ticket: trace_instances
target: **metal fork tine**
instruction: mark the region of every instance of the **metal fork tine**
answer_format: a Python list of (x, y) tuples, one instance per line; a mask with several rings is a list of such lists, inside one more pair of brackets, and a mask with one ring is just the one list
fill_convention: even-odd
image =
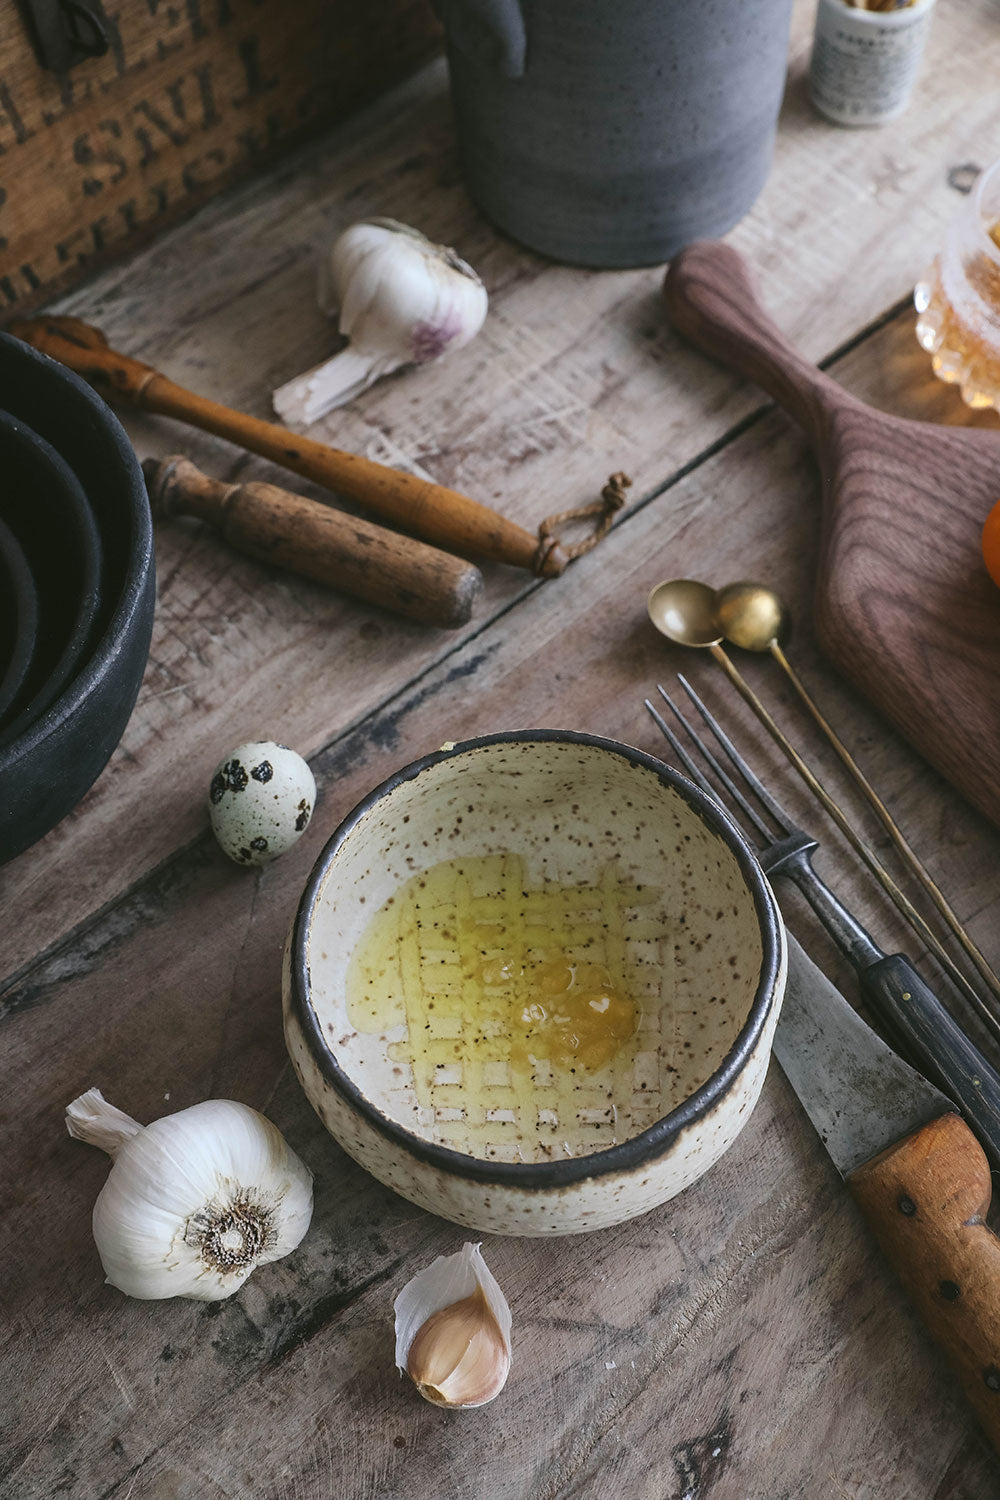
[(791, 834), (795, 826), (787, 814), (763, 785), (737, 751), (734, 746), (683, 674), (678, 674), (678, 679), (690, 699), (730, 760), (761, 802), (766, 807), (785, 835)]
[[(658, 726), (670, 743), (675, 753), (686, 771), (705, 793), (717, 801), (720, 801), (718, 792), (706, 778), (669, 725), (652, 702), (648, 698), (643, 701), (647, 709)], [(677, 712), (676, 708), (671, 702), (670, 706)], [(662, 685), (658, 689), (663, 693)]]
[[(771, 814), (781, 833), (772, 832), (660, 684), (659, 693), (721, 784), (759, 835), (759, 851), (765, 871), (787, 875), (804, 889), (824, 888), (812, 868), (808, 854), (819, 845), (815, 839), (795, 824), (749, 768), (686, 678), (677, 674), (687, 696), (748, 789)], [(1000, 1037), (1000, 1022), (966, 977), (930, 927), (806, 765), (781, 734), (764, 707), (731, 666), (726, 667), (740, 691), (780, 743), (864, 863), (872, 870), (899, 910), (987, 1025)], [(692, 779), (717, 801), (721, 801), (719, 793), (648, 698), (644, 703)], [(771, 856), (777, 845), (780, 869)], [(848, 953), (851, 944), (835, 934)]]
[[(719, 780), (759, 833), (765, 844), (773, 843), (775, 836), (767, 826), (705, 742), (667, 693), (661, 684), (657, 684), (659, 692)], [(713, 789), (713, 794), (719, 799), (719, 792)], [(672, 744), (675, 738), (671, 735)]]

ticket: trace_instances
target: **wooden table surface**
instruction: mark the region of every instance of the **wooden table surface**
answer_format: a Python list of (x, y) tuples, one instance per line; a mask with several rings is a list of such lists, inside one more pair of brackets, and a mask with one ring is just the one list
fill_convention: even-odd
[[(646, 1218), (584, 1238), (487, 1240), (485, 1251), (514, 1308), (515, 1367), (503, 1397), (478, 1413), (445, 1413), (422, 1402), (393, 1368), (392, 1299), (409, 1275), (469, 1237), (370, 1180), (326, 1135), (299, 1088), (282, 1045), (279, 972), (283, 938), (313, 860), (346, 811), (394, 768), (447, 740), (512, 727), (577, 727), (661, 751), (641, 703), (655, 682), (683, 668), (733, 720), (792, 808), (822, 829), (821, 868), (886, 946), (915, 947), (841, 840), (805, 801), (709, 661), (665, 646), (644, 620), (645, 595), (661, 577), (763, 578), (790, 598), (797, 622), (789, 651), (994, 962), (999, 961), (1000, 839), (823, 665), (810, 632), (810, 596), (817, 545), (818, 481), (799, 435), (748, 386), (681, 345), (659, 310), (660, 269), (596, 274), (546, 263), (495, 233), (467, 200), (457, 169), (443, 65), (436, 63), (394, 95), (68, 298), (63, 307), (100, 324), (112, 342), (201, 391), (266, 416), (270, 388), (324, 356), (331, 336), (313, 298), (315, 251), (351, 219), (389, 213), (456, 247), (479, 269), (491, 293), (491, 314), (478, 340), (437, 367), (397, 375), (316, 426), (313, 434), (465, 490), (534, 529), (544, 514), (593, 499), (614, 469), (633, 476), (630, 507), (601, 547), (547, 584), (495, 565), (472, 624), (453, 635), (412, 626), (236, 556), (194, 523), (157, 525), (158, 604), (152, 651), (138, 705), (112, 762), (74, 815), (3, 871), (0, 952), (3, 1090), (0, 1493), (7, 1500), (153, 1500), (485, 1497), (518, 1500), (621, 1495), (643, 1500), (980, 1500), (1000, 1495), (1000, 1469), (889, 1274), (777, 1065), (741, 1138), (704, 1179)], [(734, 233), (782, 327), (851, 389), (888, 409), (947, 422), (977, 422), (930, 376), (907, 299), (975, 167), (999, 151), (1000, 16), (993, 0), (941, 0), (916, 101), (902, 120), (880, 131), (841, 131), (812, 114), (804, 85), (813, 7), (796, 7), (791, 72), (773, 172), (760, 202)], [(302, 1247), (222, 1304), (131, 1302), (104, 1285), (88, 1222), (107, 1162), (66, 1137), (63, 1106), (90, 1084), (142, 1120), (218, 1095), (265, 1110), (316, 1173), (316, 1216)], [(205, 792), (217, 757), (242, 739), (275, 736), (310, 756), (321, 792), (314, 819), (295, 851), (258, 874), (229, 865), (207, 834)], [(159, 420), (127, 419), (140, 455), (183, 450), (220, 476), (282, 477), (229, 447)], [(884, 853), (885, 846), (766, 660), (745, 668)], [(786, 902), (788, 924), (851, 996), (853, 983), (803, 906)]]

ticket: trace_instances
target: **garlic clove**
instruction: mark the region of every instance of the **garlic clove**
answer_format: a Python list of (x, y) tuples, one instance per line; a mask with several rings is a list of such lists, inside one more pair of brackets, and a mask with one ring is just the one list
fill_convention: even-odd
[(153, 1122), (144, 1128), (106, 1103), (94, 1089), (68, 1107), (67, 1122), (71, 1135), (113, 1151), (114, 1165), (93, 1209), (93, 1233), (108, 1282), (127, 1294), (142, 1299), (180, 1296), (217, 1301), (235, 1293), (257, 1266), (279, 1258), (298, 1246), (308, 1227), (312, 1211), (312, 1176), (268, 1119), (236, 1101), (211, 1100)]
[(452, 1407), (470, 1407), (485, 1404), (496, 1396), (505, 1385), (511, 1362), (510, 1350), (480, 1288), (472, 1295), (433, 1314), (418, 1332), (407, 1357), (407, 1370), (421, 1395), (434, 1404)]
[(486, 290), (476, 272), (450, 248), (434, 244), (418, 231), (391, 219), (375, 219), (351, 225), (335, 242), (321, 277), (320, 304), (328, 310), (337, 309), (340, 331), (349, 342), (339, 354), (281, 386), (273, 395), (274, 407), (285, 422), (310, 422), (349, 400), (380, 377), (406, 365), (426, 363), (468, 343), (481, 328), (489, 305)]
[(438, 1258), (406, 1285), (396, 1299), (396, 1365), (409, 1373), (421, 1395), (435, 1404), (456, 1408), (480, 1406), (495, 1398), (505, 1384), (511, 1365), (511, 1316), (508, 1303), (482, 1257), (479, 1245), (467, 1243), (458, 1254)]

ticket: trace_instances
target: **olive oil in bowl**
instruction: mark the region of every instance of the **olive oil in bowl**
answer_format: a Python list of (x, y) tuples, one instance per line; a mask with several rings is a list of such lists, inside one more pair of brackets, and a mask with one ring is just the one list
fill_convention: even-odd
[(447, 859), (412, 877), (374, 914), (352, 958), (347, 975), (347, 1016), (359, 1032), (383, 1035), (403, 1088), (411, 1088), (438, 1141), (473, 1154), (498, 1155), (493, 1143), (507, 1143), (516, 1159), (542, 1160), (579, 1150), (598, 1123), (613, 1142), (617, 1099), (630, 1082), (643, 1012), (643, 996), (660, 985), (629, 952), (628, 929), (642, 923), (643, 908), (656, 902), (655, 891), (621, 881), (610, 866), (591, 884), (529, 883), (523, 860), (514, 853)]

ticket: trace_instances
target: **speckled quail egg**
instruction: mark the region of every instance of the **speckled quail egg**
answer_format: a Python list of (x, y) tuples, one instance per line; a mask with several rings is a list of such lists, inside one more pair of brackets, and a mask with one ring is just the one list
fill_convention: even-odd
[(316, 795), (315, 781), (306, 760), (288, 747), (268, 740), (241, 744), (227, 754), (217, 767), (210, 783), (209, 808), (212, 829), (222, 850), (238, 864), (261, 867), (293, 847), (310, 821)]

